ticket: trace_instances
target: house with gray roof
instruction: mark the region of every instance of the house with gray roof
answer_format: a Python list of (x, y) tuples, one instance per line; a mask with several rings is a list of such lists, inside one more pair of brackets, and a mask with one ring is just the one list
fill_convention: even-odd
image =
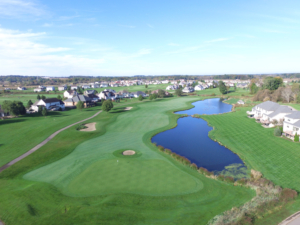
[(299, 135), (300, 123), (300, 111), (293, 111), (292, 113), (287, 115), (284, 117), (283, 126), (283, 135), (287, 136), (288, 137), (294, 137), (296, 133)]
[(82, 101), (84, 104), (85, 109), (87, 107), (96, 105), (92, 102), (92, 99), (84, 95), (77, 95), (71, 98), (69, 98), (65, 100), (64, 101), (65, 106), (68, 107), (76, 106), (79, 101)]
[(54, 110), (52, 111), (59, 110), (65, 110), (65, 103), (60, 100), (56, 98), (48, 98), (46, 99), (41, 99), (34, 103), (31, 107), (32, 110), (36, 112), (38, 112), (38, 110), (39, 106), (40, 106), (47, 109), (48, 110)]
[(254, 118), (258, 119), (262, 122), (267, 124), (271, 123), (276, 120), (279, 122), (283, 120), (285, 116), (292, 113), (294, 111), (288, 106), (282, 106), (277, 103), (271, 101), (268, 101), (261, 103), (252, 108), (252, 111), (248, 112), (250, 111), (246, 112), (251, 115), (254, 115)]
[(138, 92), (133, 92), (131, 93), (131, 97), (133, 97), (138, 98), (141, 94), (142, 96), (143, 97), (147, 97), (148, 95), (141, 91), (136, 91)]

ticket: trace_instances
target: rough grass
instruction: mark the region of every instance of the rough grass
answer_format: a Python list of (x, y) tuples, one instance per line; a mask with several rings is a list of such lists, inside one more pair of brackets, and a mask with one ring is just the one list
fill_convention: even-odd
[(249, 167), (262, 172), (265, 177), (280, 186), (294, 189), (298, 191), (300, 190), (300, 179), (299, 175), (300, 165), (300, 144), (292, 142), (279, 137), (274, 137), (274, 128), (265, 129), (253, 119), (247, 118), (246, 111), (251, 109), (246, 107), (241, 107), (236, 109), (236, 112), (221, 115), (201, 116), (212, 126), (216, 128), (210, 132), (210, 137), (219, 141), (234, 152), (238, 154), (246, 163)]
[[(102, 113), (88, 122), (97, 122), (97, 131), (88, 133), (78, 132), (72, 128), (62, 132), (39, 150), (0, 174), (0, 217), (7, 225), (12, 224), (205, 224), (214, 216), (250, 200), (255, 195), (252, 190), (234, 186), (207, 178), (197, 172), (175, 161), (169, 156), (159, 152), (151, 143), (150, 139), (153, 134), (174, 126), (179, 115), (171, 114), (173, 109), (187, 108), (186, 102), (195, 99), (184, 97), (132, 105), (133, 109), (125, 112), (121, 109), (115, 109), (110, 113)], [(114, 156), (113, 152), (119, 149), (130, 149), (137, 150), (143, 154), (137, 158), (121, 158)], [(176, 193), (166, 194), (164, 190), (171, 188), (172, 184)], [(122, 168), (119, 172), (114, 165), (118, 159)], [(39, 182), (23, 179), (24, 174), (27, 179), (29, 178), (47, 182)], [(143, 195), (130, 193), (140, 189)], [(73, 193), (83, 197), (70, 197)], [(146, 182), (150, 186), (146, 188), (142, 182)], [(152, 178), (152, 181), (146, 181), (145, 177)], [(62, 194), (61, 190), (67, 193), (68, 195)], [(143, 177), (137, 178), (138, 173)], [(117, 188), (119, 184), (124, 188)], [(196, 183), (200, 188), (195, 188)], [(86, 194), (93, 195), (89, 198)], [(168, 182), (162, 180), (168, 178)], [(162, 184), (168, 185), (164, 188)], [(109, 171), (109, 175), (104, 173)], [(101, 189), (101, 194), (97, 189)], [(136, 179), (132, 179), (134, 175)]]

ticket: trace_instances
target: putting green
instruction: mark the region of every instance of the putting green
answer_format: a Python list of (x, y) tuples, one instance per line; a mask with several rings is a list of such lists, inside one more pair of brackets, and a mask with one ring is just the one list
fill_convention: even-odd
[(169, 195), (191, 191), (200, 190), (203, 186), (201, 181), (192, 177), (192, 176), (161, 160), (142, 160), (142, 161), (135, 159), (130, 160), (124, 159), (111, 159), (107, 160), (101, 160), (94, 163), (79, 175), (68, 185), (67, 190), (69, 194), (82, 196), (89, 192), (89, 195), (110, 194), (118, 192), (154, 195)]
[[(161, 128), (169, 124), (169, 117), (165, 112), (171, 110), (175, 110), (186, 106), (186, 98), (177, 98), (163, 103), (157, 102), (141, 104), (129, 111), (123, 112), (117, 117), (116, 121), (108, 125), (105, 134), (96, 138), (87, 141), (81, 144), (68, 156), (60, 160), (24, 175), (25, 179), (50, 183), (59, 188), (64, 194), (72, 196), (90, 196), (111, 193), (136, 193), (148, 195), (166, 195), (183, 194), (195, 192), (202, 188), (201, 181), (183, 171), (157, 152), (151, 150), (143, 141), (144, 135), (151, 131)], [(119, 149), (131, 149), (140, 151), (142, 156), (132, 159), (133, 158), (124, 159), (117, 157), (112, 153)], [(189, 101), (198, 99), (196, 98), (189, 98)], [(119, 159), (119, 165), (116, 164)]]

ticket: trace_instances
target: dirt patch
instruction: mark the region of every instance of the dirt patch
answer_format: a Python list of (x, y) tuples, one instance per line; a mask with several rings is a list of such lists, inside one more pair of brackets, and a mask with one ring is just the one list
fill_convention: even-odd
[(84, 126), (88, 127), (84, 129), (79, 130), (82, 131), (95, 131), (96, 129), (95, 125), (97, 124), (95, 122), (93, 123), (84, 124)]
[(123, 110), (130, 110), (134, 107), (127, 107)]
[(124, 155), (134, 155), (136, 152), (132, 150), (127, 150), (122, 153)]

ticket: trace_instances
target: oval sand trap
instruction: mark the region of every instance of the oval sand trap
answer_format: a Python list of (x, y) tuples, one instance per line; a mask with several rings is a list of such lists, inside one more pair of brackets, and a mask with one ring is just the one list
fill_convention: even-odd
[(124, 155), (134, 155), (136, 152), (132, 150), (127, 150), (122, 153)]
[(123, 110), (130, 110), (134, 107), (127, 107)]
[(84, 126), (88, 127), (84, 129), (79, 130), (82, 131), (95, 131), (96, 129), (95, 125), (97, 124), (95, 122), (93, 123), (84, 124)]

